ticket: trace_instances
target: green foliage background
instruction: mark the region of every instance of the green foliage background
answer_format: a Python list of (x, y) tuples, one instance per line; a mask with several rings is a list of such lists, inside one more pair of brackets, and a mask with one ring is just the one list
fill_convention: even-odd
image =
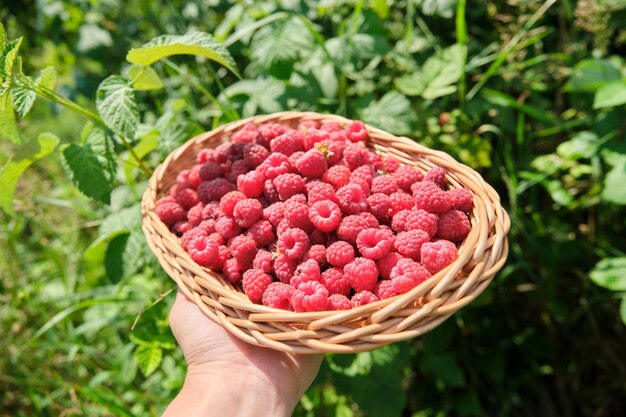
[[(240, 117), (289, 109), (335, 113), (359, 119), (449, 153), (474, 168), (498, 189), (512, 220), (510, 259), (483, 296), (424, 337), (358, 355), (328, 355), (318, 378), (297, 409), (296, 416), (619, 416), (626, 390), (625, 332), (626, 312), (626, 138), (626, 2), (618, 0), (508, 1), (423, 0), (389, 1), (276, 0), (270, 1), (27, 0), (1, 3), (0, 17), (11, 41), (23, 35), (18, 60), (11, 66), (16, 43), (6, 45), (0, 59), (0, 206), (0, 415), (110, 415), (131, 416), (158, 415), (181, 387), (185, 364), (166, 323), (174, 286), (151, 256), (141, 232), (138, 204), (151, 168), (192, 135)], [(202, 45), (201, 56), (164, 56), (154, 62), (138, 53), (127, 58), (126, 53), (163, 34), (185, 35), (183, 41)], [(106, 102), (113, 100), (119, 112), (111, 112)], [(166, 46), (172, 37), (150, 43)], [(210, 41), (192, 30), (214, 35)]]

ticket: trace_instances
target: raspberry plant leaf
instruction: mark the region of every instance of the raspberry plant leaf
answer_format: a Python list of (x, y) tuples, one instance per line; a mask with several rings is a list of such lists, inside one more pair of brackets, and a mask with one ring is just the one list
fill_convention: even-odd
[(130, 80), (118, 75), (113, 75), (105, 79), (98, 88), (96, 96), (96, 106), (101, 117), (105, 124), (114, 132), (133, 140), (139, 121), (139, 114), (133, 88), (131, 86)]
[(59, 143), (59, 139), (54, 135), (50, 133), (42, 133), (37, 138), (32, 140), (22, 147), (17, 152), (7, 163), (0, 172), (0, 206), (7, 214), (14, 214), (13, 201), (15, 188), (22, 173), (31, 165), (38, 160), (53, 152)]
[(286, 108), (285, 96), (286, 90), (285, 84), (273, 78), (249, 80), (243, 80), (233, 84), (225, 89), (222, 94), (218, 97), (222, 102), (227, 102), (226, 98), (229, 98), (236, 103), (241, 103), (242, 109), (243, 117), (248, 117), (256, 114), (258, 109), (266, 113), (272, 113), (281, 111)]
[(24, 141), (17, 124), (13, 103), (11, 96), (10, 90), (6, 89), (0, 96), (0, 138), (5, 138), (16, 144), (22, 144)]
[(57, 72), (55, 68), (51, 66), (48, 66), (41, 70), (40, 74), (35, 81), (36, 84), (41, 87), (48, 90), (53, 90), (56, 84), (57, 78)]
[(158, 344), (154, 343), (146, 343), (138, 346), (135, 352), (135, 355), (138, 361), (141, 371), (146, 377), (150, 375), (156, 371), (161, 362), (163, 357), (163, 353), (162, 349)]
[(390, 91), (383, 96), (380, 100), (370, 103), (366, 108), (361, 111), (361, 116), (364, 122), (374, 125), (384, 130), (398, 134), (406, 134), (412, 131), (417, 120), (414, 111), (412, 111), (410, 101), (403, 95), (395, 91)]
[(598, 285), (613, 291), (626, 291), (626, 257), (615, 257), (613, 258), (606, 258), (598, 262), (590, 274), (590, 278)]
[(600, 59), (590, 59), (581, 61), (575, 66), (571, 76), (565, 86), (565, 91), (576, 92), (594, 92), (608, 82), (619, 80), (622, 76), (619, 70), (611, 61)]
[(607, 160), (613, 167), (605, 177), (604, 186), (601, 196), (604, 201), (620, 205), (626, 205), (626, 156), (621, 156)]
[(598, 89), (595, 94), (593, 108), (597, 109), (614, 107), (626, 104), (626, 80), (620, 80), (607, 83)]
[(91, 144), (87, 143), (83, 146), (74, 144), (67, 145), (62, 151), (65, 164), (71, 179), (80, 191), (87, 196), (106, 204), (110, 204), (110, 198), (113, 187), (113, 180), (107, 170), (107, 167), (102, 163), (100, 154), (98, 155)]
[(157, 90), (163, 88), (163, 82), (155, 70), (151, 67), (136, 65), (132, 65), (129, 70), (128, 75), (134, 89), (138, 91), (142, 91)]
[(192, 31), (182, 35), (162, 35), (153, 39), (139, 48), (130, 49), (126, 57), (127, 61), (133, 64), (147, 66), (164, 58), (176, 55), (196, 55), (203, 56), (222, 65), (239, 77), (240, 77), (234, 60), (226, 48), (209, 34), (204, 32)]
[(11, 97), (13, 104), (15, 112), (22, 118), (26, 116), (32, 107), (35, 101), (36, 97), (36, 92), (30, 89), (20, 86), (14, 86), (11, 90)]
[(5, 44), (3, 49), (0, 55), (0, 79), (5, 80), (11, 77), (13, 66), (17, 59), (17, 55), (23, 38), (21, 37)]

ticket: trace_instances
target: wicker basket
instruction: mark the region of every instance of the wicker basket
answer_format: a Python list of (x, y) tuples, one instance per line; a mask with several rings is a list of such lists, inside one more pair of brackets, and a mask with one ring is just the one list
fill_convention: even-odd
[(473, 229), (459, 248), (459, 257), (455, 262), (405, 294), (349, 310), (302, 313), (290, 312), (253, 304), (244, 293), (238, 290), (221, 275), (196, 264), (179, 244), (179, 240), (155, 214), (155, 201), (173, 185), (178, 172), (193, 165), (198, 151), (203, 148), (213, 147), (229, 139), (230, 135), (249, 122), (293, 124), (308, 120), (346, 124), (350, 121), (339, 116), (296, 112), (285, 112), (269, 115), (257, 116), (225, 125), (195, 137), (171, 153), (155, 171), (142, 200), (143, 226), (149, 245), (165, 270), (176, 282), (181, 290), (211, 319), (239, 338), (249, 343), (291, 353), (307, 354), (325, 352), (350, 353), (369, 350), (398, 341), (422, 335), (437, 326), (459, 309), (473, 300), (484, 290), (504, 264), (508, 250), (506, 237), (510, 224), (508, 216), (500, 204), (499, 197), (493, 188), (486, 183), (478, 173), (442, 152), (429, 149), (406, 138), (397, 137), (368, 125), (369, 137), (367, 145), (382, 154), (392, 155), (404, 163), (413, 165), (424, 171), (436, 165), (448, 170), (447, 181), (454, 187), (462, 186), (473, 192), (475, 206), (469, 218)]

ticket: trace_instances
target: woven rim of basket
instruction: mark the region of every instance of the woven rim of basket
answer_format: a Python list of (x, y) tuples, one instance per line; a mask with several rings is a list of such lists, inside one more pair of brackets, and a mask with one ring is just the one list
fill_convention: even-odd
[(392, 155), (404, 163), (413, 165), (425, 171), (434, 166), (439, 166), (448, 170), (447, 179), (451, 187), (465, 187), (474, 194), (474, 209), (470, 214), (471, 232), (460, 246), (458, 260), (405, 294), (349, 310), (299, 313), (276, 309), (252, 303), (244, 293), (237, 289), (223, 276), (195, 263), (180, 245), (179, 240), (158, 217), (154, 210), (156, 200), (173, 185), (179, 172), (192, 166), (200, 149), (215, 146), (228, 140), (230, 135), (248, 123), (277, 123), (293, 125), (303, 121), (333, 122), (343, 126), (351, 121), (339, 116), (305, 112), (283, 112), (269, 115), (256, 116), (227, 124), (195, 137), (171, 153), (154, 172), (142, 200), (143, 229), (150, 247), (164, 269), (188, 298), (194, 301), (206, 316), (246, 342), (287, 352), (304, 354), (325, 352), (348, 353), (371, 350), (384, 345), (424, 334), (444, 321), (456, 311), (475, 299), (487, 286), (506, 261), (508, 250), (506, 236), (510, 226), (509, 217), (500, 204), (499, 196), (476, 171), (458, 162), (444, 152), (432, 150), (403, 137), (397, 137), (381, 130), (368, 126), (369, 136), (367, 145), (382, 154)]

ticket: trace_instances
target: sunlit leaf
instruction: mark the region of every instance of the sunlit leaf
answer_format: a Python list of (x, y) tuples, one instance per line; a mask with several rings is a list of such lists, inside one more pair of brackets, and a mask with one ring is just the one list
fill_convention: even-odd
[(53, 90), (56, 84), (57, 78), (57, 72), (55, 68), (51, 66), (49, 66), (41, 70), (39, 77), (34, 82), (39, 86), (49, 90)]
[(148, 376), (155, 372), (161, 362), (163, 358), (163, 352), (160, 346), (151, 343), (149, 344), (143, 344), (138, 346), (135, 352), (135, 355), (138, 361), (140, 369), (145, 376)]
[(36, 92), (30, 89), (20, 86), (14, 86), (11, 90), (11, 97), (15, 111), (20, 117), (24, 118), (28, 113), (31, 109), (35, 101), (36, 97)]
[(598, 262), (590, 274), (590, 278), (598, 285), (613, 291), (626, 291), (626, 257), (616, 257), (614, 258), (606, 258)]
[(572, 74), (565, 86), (565, 91), (580, 92), (591, 92), (596, 90), (607, 82), (619, 80), (621, 76), (619, 69), (615, 67), (612, 63), (607, 60), (597, 59), (582, 60), (575, 66)]
[(626, 104), (626, 80), (620, 80), (607, 83), (602, 86), (596, 91), (594, 99), (593, 108), (597, 109), (610, 107), (614, 107)]
[(101, 162), (99, 156), (89, 144), (82, 145), (70, 144), (63, 149), (64, 160), (70, 177), (72, 181), (82, 193), (89, 197), (93, 198), (109, 205), (111, 192), (113, 188), (113, 183), (109, 173), (106, 168)]
[(0, 138), (5, 138), (16, 144), (20, 144), (23, 143), (22, 137), (18, 128), (13, 104), (10, 92), (7, 88), (0, 96), (0, 109), (3, 109), (0, 113)]
[(361, 115), (364, 121), (375, 126), (392, 133), (403, 134), (409, 133), (412, 131), (417, 118), (408, 99), (401, 94), (395, 91), (390, 91), (379, 100), (371, 103), (368, 107), (362, 110)]
[(12, 72), (12, 68), (16, 61), (18, 52), (22, 41), (22, 37), (12, 40), (5, 44), (3, 51), (0, 51), (0, 79), (5, 79), (9, 78)]
[(160, 77), (153, 68), (144, 66), (134, 65), (129, 68), (128, 76), (132, 83), (133, 88), (136, 90), (143, 91), (154, 90), (163, 88), (163, 84)]
[(129, 80), (121, 76), (113, 75), (105, 79), (98, 87), (96, 98), (96, 105), (99, 113), (106, 125), (116, 133), (120, 134), (130, 139), (133, 138), (139, 122), (139, 114), (135, 99), (135, 95)]

